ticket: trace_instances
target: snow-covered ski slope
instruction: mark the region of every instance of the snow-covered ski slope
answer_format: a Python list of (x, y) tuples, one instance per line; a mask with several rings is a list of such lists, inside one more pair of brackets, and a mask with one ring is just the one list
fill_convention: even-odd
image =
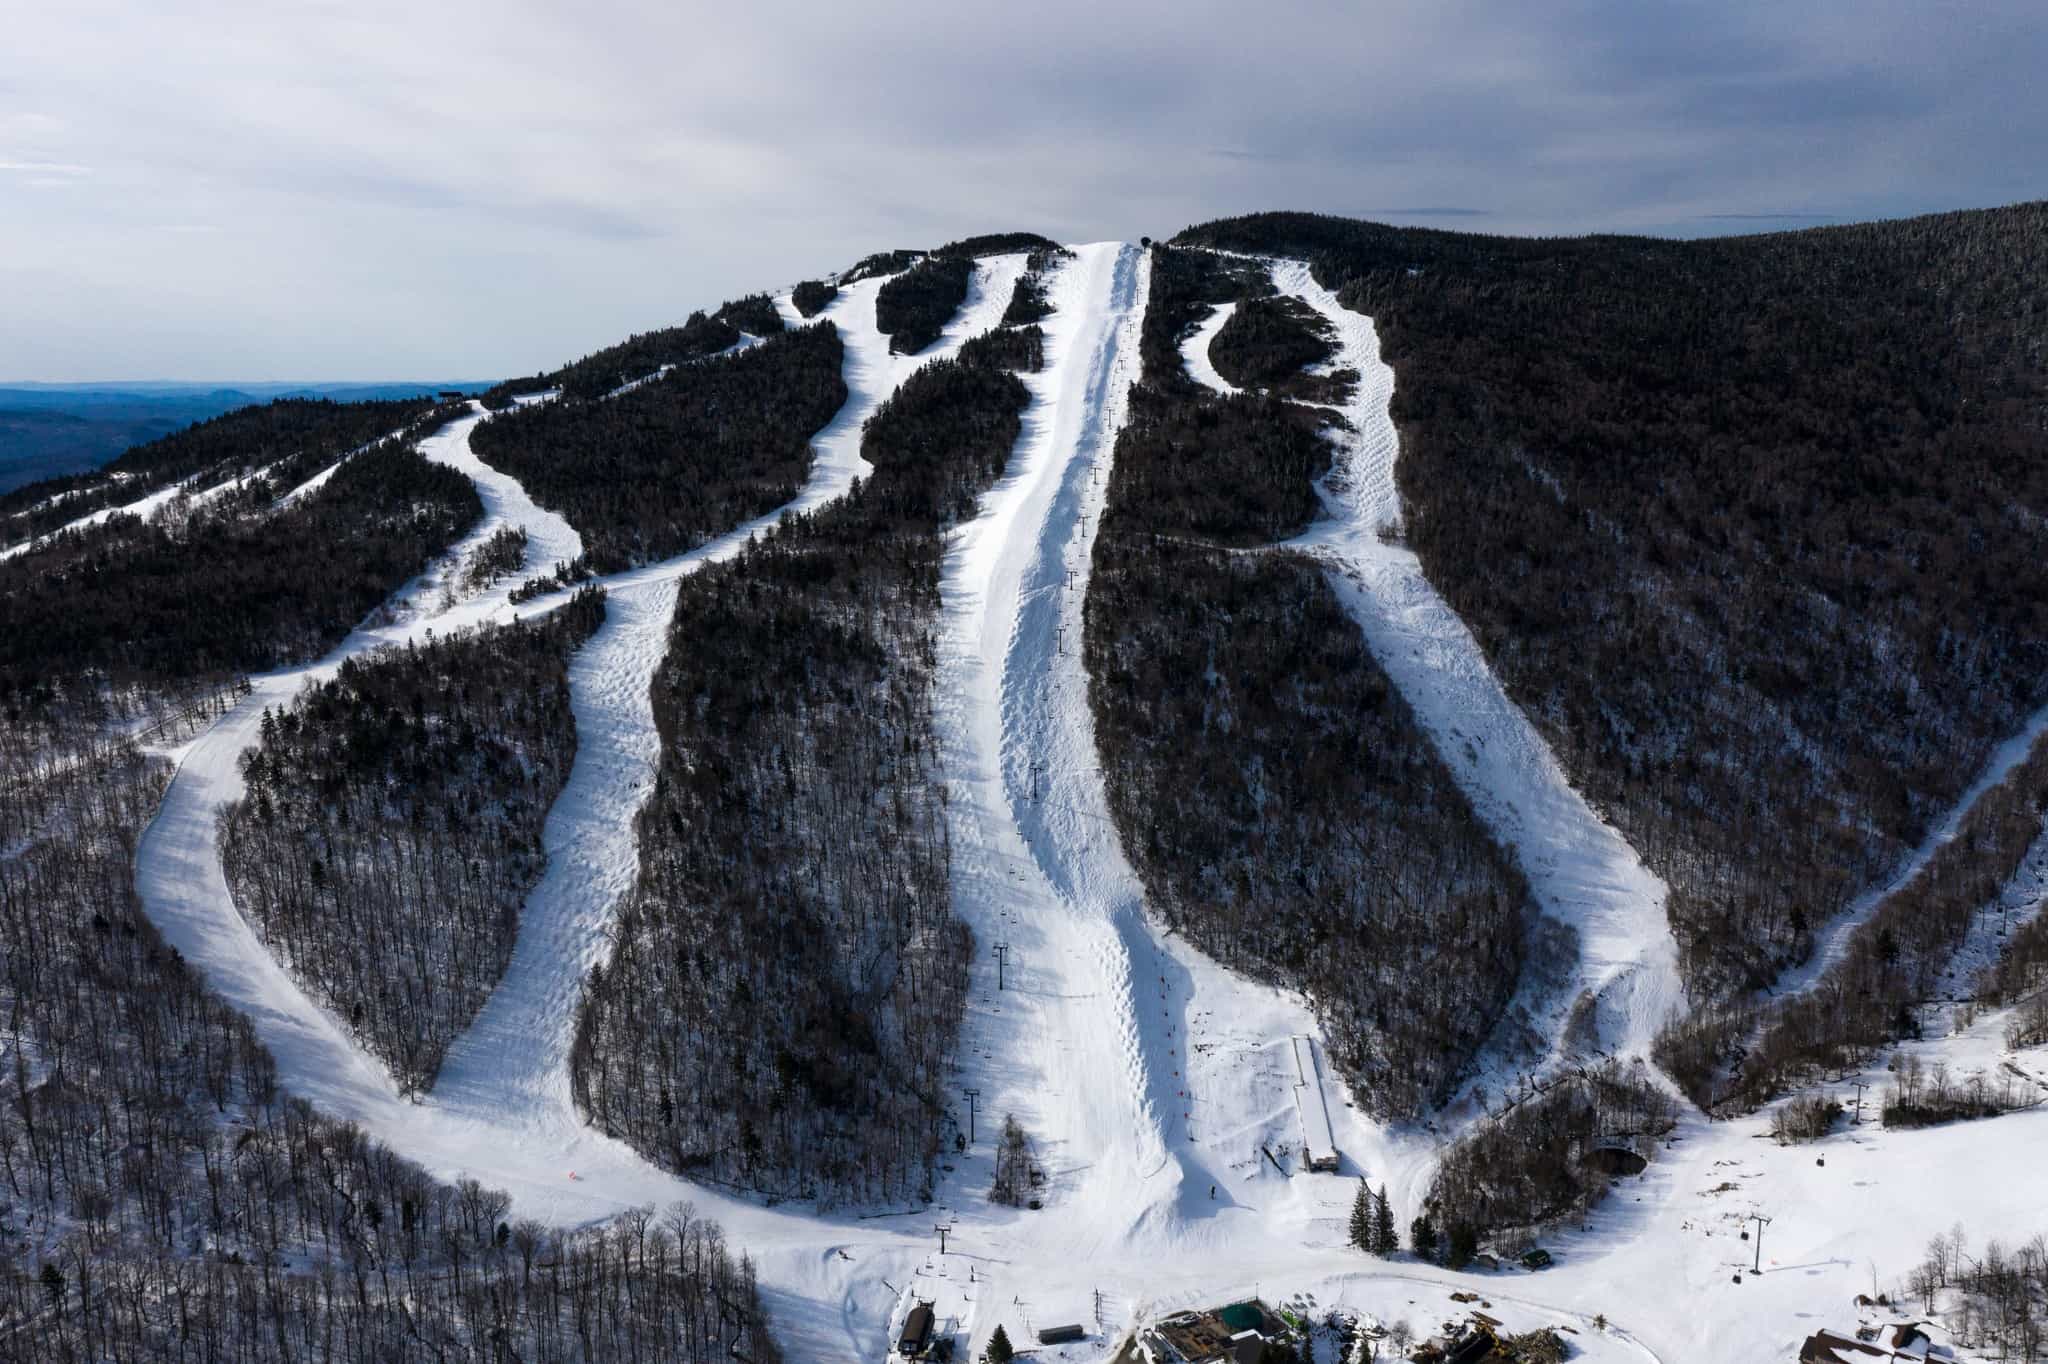
[[(1476, 1288), (1511, 1329), (1568, 1325), (1580, 1359), (1685, 1361), (1787, 1357), (1819, 1311), (1908, 1266), (1928, 1234), (1958, 1217), (2011, 1240), (2048, 1201), (2048, 1174), (2020, 1155), (2047, 1133), (2048, 1112), (1920, 1134), (1857, 1133), (1814, 1151), (1759, 1143), (1769, 1115), (1714, 1125), (1692, 1116), (1647, 1175), (1623, 1182), (1590, 1229), (1552, 1240), (1559, 1267), (1540, 1276), (1460, 1276), (1412, 1262), (1379, 1264), (1344, 1245), (1357, 1178), (1386, 1185), (1404, 1227), (1425, 1189), (1440, 1135), (1364, 1123), (1327, 1067), (1306, 1001), (1241, 979), (1154, 928), (1107, 813), (1080, 650), (1082, 602), (1145, 300), (1147, 261), (1135, 246), (1081, 246), (1051, 277), (1046, 368), (1025, 378), (1033, 397), (1008, 472), (951, 540), (943, 568), (936, 720), (948, 773), (955, 904), (978, 943), (952, 1104), (978, 1091), (976, 1144), (944, 1160), (934, 1205), (821, 1214), (800, 1204), (771, 1208), (669, 1175), (575, 1121), (563, 1066), (575, 989), (635, 868), (632, 823), (657, 756), (647, 693), (682, 574), (737, 551), (754, 524), (688, 556), (609, 579), (608, 620), (571, 665), (578, 757), (544, 831), (550, 868), (525, 907), (513, 965), (425, 1100), (410, 1103), (268, 954), (230, 902), (215, 850), (214, 812), (241, 789), (235, 763), (267, 706), (376, 643), (512, 616), (504, 584), (444, 610), (441, 585), (465, 551), (505, 524), (527, 529), (529, 573), (578, 553), (575, 531), (469, 452), (470, 418), (425, 447), (478, 482), (487, 515), (458, 548), (320, 664), (259, 679), (250, 699), (182, 751), (179, 775), (136, 855), (143, 904), (170, 941), (256, 1023), (288, 1087), (448, 1179), (468, 1174), (513, 1194), (516, 1215), (573, 1225), (637, 1204), (689, 1200), (754, 1259), (788, 1359), (882, 1358), (913, 1298), (935, 1301), (943, 1325), (978, 1350), (999, 1322), (1022, 1344), (1038, 1326), (1082, 1321), (1092, 1333), (1066, 1360), (1109, 1360), (1124, 1325), (1254, 1292), (1324, 1309), (1341, 1304), (1425, 1328), (1464, 1313), (1449, 1292)], [(1333, 516), (1302, 544), (1326, 558), (1373, 645), (1486, 815), (1510, 832), (1548, 910), (1581, 931), (1580, 983), (1597, 996), (1604, 1044), (1637, 1047), (1661, 1002), (1661, 891), (1576, 798), (1489, 677), (1468, 674), (1477, 647), (1378, 529), (1399, 524), (1370, 323), (1338, 311), (1348, 362), (1367, 376), (1327, 499)], [(797, 505), (820, 506), (859, 475), (861, 422), (913, 369), (997, 321), (1023, 259), (983, 261), (964, 310), (925, 356), (893, 357), (872, 322), (878, 279), (845, 288), (824, 313), (845, 338), (848, 403), (816, 441), (817, 463)], [(1047, 1173), (1039, 1211), (991, 1205), (993, 1135), (1015, 1112)], [(1741, 1215), (1760, 1207), (1775, 1215), (1763, 1278), (1730, 1285)], [(1339, 1173), (1306, 1174), (1301, 1160), (1311, 1067), (1317, 1082)], [(1995, 1165), (2013, 1173), (1995, 1200), (1965, 1172)], [(1537, 1019), (1559, 1036), (1570, 989)], [(1999, 1050), (1980, 1023), (1968, 1056)], [(952, 1229), (942, 1258), (932, 1226)]]
[[(1327, 514), (1292, 544), (1320, 556), (1334, 571), (1330, 578), (1377, 659), (1407, 700), (1475, 810), (1516, 857), (1544, 914), (1576, 934), (1576, 967), (1563, 983), (1531, 970), (1511, 1005), (1515, 1023), (1548, 1046), (1546, 1065), (1601, 1051), (1647, 1058), (1652, 1038), (1681, 1005), (1676, 951), (1664, 911), (1665, 887), (1621, 836), (1582, 799), (1528, 719), (1503, 691), (1470, 630), (1429, 583), (1415, 554), (1399, 541), (1401, 510), (1393, 471), (1399, 443), (1389, 411), (1393, 380), (1370, 319), (1346, 308), (1314, 279), (1306, 263), (1281, 261), (1272, 266), (1275, 286), (1312, 308), (1334, 328), (1338, 350), (1333, 366), (1362, 376), (1331, 437), (1340, 450), (1335, 467), (1319, 488)], [(1566, 1026), (1582, 1001), (1591, 1001), (1591, 1028)]]
[[(581, 539), (558, 515), (537, 507), (514, 480), (475, 459), (467, 438), (479, 417), (458, 422), (422, 446), (427, 457), (460, 469), (476, 482), (486, 514), (468, 536), (324, 660), (258, 678), (248, 699), (178, 753), (178, 774), (137, 849), (137, 887), (145, 909), (169, 942), (255, 1023), (287, 1089), (365, 1130), (444, 1179), (469, 1175), (510, 1191), (520, 1212), (561, 1225), (588, 1222), (640, 1203), (691, 1200), (759, 1260), (775, 1312), (798, 1353), (878, 1349), (884, 1323), (813, 1315), (814, 1305), (848, 1297), (853, 1276), (901, 1276), (916, 1243), (889, 1225), (848, 1218), (837, 1236), (821, 1220), (766, 1209), (672, 1177), (576, 1120), (563, 1067), (575, 985), (598, 944), (618, 890), (631, 883), (635, 864), (632, 822), (656, 755), (647, 686), (664, 649), (677, 578), (732, 554), (790, 510), (809, 510), (841, 495), (866, 467), (859, 454), (861, 424), (914, 369), (997, 322), (1024, 262), (1019, 255), (982, 263), (965, 304), (940, 340), (919, 356), (894, 356), (872, 320), (880, 278), (845, 290), (824, 314), (843, 334), (848, 401), (815, 441), (812, 477), (790, 505), (677, 559), (600, 580), (609, 592), (606, 623), (578, 654), (570, 678), (579, 739), (576, 763), (543, 832), (551, 867), (525, 907), (513, 963), (481, 1016), (451, 1050), (434, 1093), (419, 1103), (400, 1097), (384, 1068), (353, 1045), (339, 1021), (309, 998), (262, 944), (231, 902), (214, 842), (217, 811), (243, 791), (236, 758), (255, 742), (263, 708), (287, 703), (305, 683), (334, 675), (343, 660), (379, 645), (552, 609), (566, 592), (511, 608), (506, 598), (517, 575), (452, 608), (439, 607), (441, 584), (485, 538), (506, 525), (527, 530), (529, 571), (577, 555)], [(822, 1253), (822, 1243), (858, 1241), (872, 1253), (853, 1260)]]

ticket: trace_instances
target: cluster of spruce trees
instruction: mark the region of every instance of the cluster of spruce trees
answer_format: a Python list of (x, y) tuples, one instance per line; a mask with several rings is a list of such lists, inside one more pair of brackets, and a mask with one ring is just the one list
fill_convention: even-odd
[(238, 906), (313, 996), (347, 1022), (357, 1041), (389, 1066), (403, 1093), (430, 1089), (447, 1047), (474, 1020), (511, 959), (525, 898), (547, 867), (541, 829), (574, 759), (576, 738), (567, 677), (569, 658), (605, 619), (603, 590), (588, 587), (541, 620), (443, 636), (350, 659), (333, 680), (310, 687), (281, 713), (265, 712), (260, 743), (241, 758), (248, 793), (221, 814), (221, 860)]
[(1330, 1038), (1332, 1053), (1369, 1113), (1407, 1117), (1440, 1102), (1501, 1017), (1522, 969), (1531, 903), (1518, 869), (1490, 840), (1315, 562), (1292, 552), (1232, 553), (1232, 547), (1267, 546), (1301, 530), (1318, 510), (1313, 484), (1332, 458), (1315, 413), (1270, 396), (1212, 397), (1182, 374), (1179, 341), (1215, 304), (1258, 289), (1243, 265), (1198, 252), (1154, 250), (1151, 300), (1140, 337), (1146, 370), (1118, 444), (1088, 595), (1085, 644), (1097, 738), (1112, 814), (1155, 913), (1233, 970), (1307, 991)]
[(611, 398), (536, 404), (494, 417), (477, 427), (471, 443), (479, 457), (517, 478), (535, 501), (561, 513), (583, 536), (586, 562), (569, 575), (614, 572), (687, 552), (735, 526), (791, 500), (809, 473), (811, 436), (843, 405), (847, 391), (841, 376), (842, 345), (835, 327), (819, 322), (713, 363), (680, 363), (669, 373)]
[(637, 334), (552, 372), (506, 381), (489, 388), (480, 399), (492, 412), (510, 409), (518, 396), (559, 389), (560, 398), (577, 403), (596, 400), (654, 374), (664, 367), (692, 363), (740, 343), (744, 333), (763, 338), (784, 330), (780, 314), (767, 295), (750, 295), (724, 304), (714, 313), (693, 312), (681, 326)]
[(670, 1169), (780, 1195), (890, 1202), (924, 1195), (946, 1105), (942, 1087), (962, 1008), (970, 939), (951, 911), (946, 825), (931, 713), (943, 533), (1000, 474), (1019, 432), (1029, 392), (1007, 365), (1038, 342), (997, 334), (920, 369), (870, 418), (861, 447), (874, 472), (837, 505), (790, 518), (735, 559), (684, 580), (652, 697), (663, 748), (654, 791), (640, 818), (641, 880), (621, 913), (612, 959), (589, 977), (572, 1058), (575, 1099), (591, 1121)]

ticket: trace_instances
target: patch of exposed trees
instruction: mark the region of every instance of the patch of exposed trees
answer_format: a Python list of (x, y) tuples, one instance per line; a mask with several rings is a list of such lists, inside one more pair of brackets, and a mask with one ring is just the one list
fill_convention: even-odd
[(346, 1022), (355, 1040), (388, 1065), (402, 1093), (430, 1089), (449, 1044), (471, 1024), (511, 959), (524, 900), (546, 868), (542, 825), (573, 764), (576, 739), (567, 675), (570, 657), (604, 620), (603, 590), (588, 587), (542, 619), (446, 636), (350, 659), (333, 680), (310, 687), (283, 711), (263, 715), (262, 741), (240, 760), (248, 794), (220, 815), (221, 860), (238, 906), (313, 997)]
[(518, 479), (535, 501), (560, 513), (580, 532), (587, 551), (568, 579), (587, 571), (608, 573), (678, 555), (790, 500), (803, 484), (811, 463), (810, 437), (845, 403), (841, 340), (832, 324), (817, 322), (711, 364), (681, 364), (661, 377), (602, 401), (540, 403), (492, 418), (475, 429), (471, 446), (480, 457)]
[(571, 1068), (576, 1101), (590, 1120), (668, 1168), (777, 1195), (876, 1201), (925, 1197), (946, 1100), (941, 1091), (962, 1011), (970, 935), (951, 912), (944, 797), (930, 715), (943, 533), (1000, 474), (1019, 432), (1029, 391), (1003, 364), (1017, 343), (996, 338), (919, 369), (870, 419), (862, 444), (874, 474), (826, 510), (789, 518), (733, 561), (683, 580), (666, 657), (652, 690), (663, 753), (653, 795), (640, 818), (641, 880), (621, 912), (612, 960), (592, 971), (579, 1014)]
[(393, 440), (349, 458), (316, 492), (276, 511), (249, 515), (228, 506), (202, 508), (183, 521), (118, 518), (88, 535), (60, 534), (47, 547), (0, 562), (0, 698), (11, 708), (36, 709), (81, 682), (173, 688), (276, 666), (326, 650), (451, 545), (482, 513), (470, 480)]
[[(1531, 904), (1521, 874), (1490, 840), (1314, 560), (1289, 552), (1231, 553), (1229, 546), (1265, 546), (1300, 530), (1318, 510), (1312, 485), (1332, 458), (1311, 411), (1268, 397), (1211, 398), (1190, 384), (1137, 386), (1116, 453), (1087, 599), (1085, 644), (1096, 730), (1112, 814), (1156, 914), (1232, 969), (1309, 993), (1339, 1063), (1367, 1111), (1381, 1117), (1410, 1116), (1440, 1102), (1494, 1027), (1518, 980)], [(1203, 295), (1188, 278), (1204, 267), (1202, 253), (1155, 252), (1154, 304)], [(1178, 328), (1158, 328), (1148, 313), (1146, 335), (1160, 331), (1178, 373)]]
[[(731, 1357), (776, 1358), (749, 1265), (725, 1246), (716, 1226), (679, 1210), (661, 1218), (640, 1210), (607, 1227), (565, 1234), (510, 1217), (508, 1196), (468, 1180), (445, 1185), (348, 1124), (328, 1120), (281, 1090), (275, 1066), (245, 1017), (226, 1005), (157, 933), (134, 896), (134, 844), (169, 779), (169, 765), (117, 744), (89, 763), (18, 765), (12, 749), (1, 755), (0, 786), (31, 784), (39, 797), (29, 834), (0, 851), (0, 1353), (7, 1358), (263, 1361), (316, 1357), (350, 1361), (591, 1361), (620, 1358), (702, 1362)], [(83, 750), (88, 735), (76, 730), (51, 739), (66, 751)]]
[(1398, 378), (1394, 399), (1409, 536), (1433, 582), (1472, 627), (1509, 694), (1527, 711), (1579, 785), (1670, 885), (1669, 912), (1695, 1002), (1732, 1000), (1809, 956), (1817, 929), (1919, 840), (1997, 743), (2048, 697), (2048, 558), (2038, 553), (2038, 528), (2048, 511), (2048, 462), (2038, 458), (2048, 373), (2039, 363), (2039, 300), (2048, 290), (2048, 206), (2035, 205), (1850, 227), (1693, 242), (1604, 237), (1534, 241), (1395, 228), (1306, 215), (1263, 215), (1190, 229), (1185, 241), (1307, 258), (1347, 305), (1373, 315)]
[(809, 280), (798, 283), (791, 292), (792, 303), (802, 317), (808, 319), (816, 316), (838, 296), (838, 286), (825, 281)]
[(2038, 1235), (2020, 1246), (2009, 1248), (1996, 1239), (1986, 1243), (1978, 1254), (1971, 1254), (1965, 1229), (1958, 1223), (1951, 1232), (1931, 1238), (1925, 1260), (1908, 1274), (1907, 1292), (1929, 1316), (1937, 1315), (1956, 1346), (1988, 1359), (1995, 1350), (1998, 1358), (2018, 1364), (2048, 1359), (2048, 1239)]
[(1264, 391), (1306, 402), (1335, 405), (1348, 401), (1359, 376), (1353, 370), (1311, 374), (1308, 367), (1326, 364), (1335, 356), (1334, 329), (1327, 320), (1301, 300), (1287, 295), (1248, 298), (1239, 303), (1209, 343), (1209, 358), (1222, 377), (1239, 388)]
[(886, 281), (877, 292), (875, 304), (877, 329), (890, 337), (891, 353), (916, 354), (937, 340), (948, 321), (965, 301), (973, 275), (973, 260), (963, 256), (932, 256)]
[(1507, 1252), (1519, 1250), (1550, 1228), (1582, 1221), (1607, 1194), (1612, 1176), (1599, 1151), (1621, 1149), (1647, 1162), (1676, 1121), (1675, 1103), (1656, 1083), (1615, 1061), (1596, 1068), (1567, 1073), (1544, 1087), (1513, 1097), (1499, 1113), (1483, 1121), (1444, 1153), (1424, 1200), (1425, 1213), (1440, 1241), (1445, 1262), (1458, 1268), (1485, 1244)]

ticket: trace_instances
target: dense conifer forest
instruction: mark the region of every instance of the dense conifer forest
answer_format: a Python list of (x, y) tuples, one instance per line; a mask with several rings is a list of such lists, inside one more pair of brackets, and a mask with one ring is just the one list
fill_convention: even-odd
[[(1499, 1020), (1519, 976), (1532, 907), (1518, 870), (1491, 842), (1313, 560), (1290, 551), (1231, 552), (1275, 543), (1304, 528), (1319, 509), (1312, 485), (1332, 459), (1316, 413), (1267, 397), (1210, 398), (1180, 375), (1179, 335), (1148, 311), (1143, 336), (1147, 371), (1118, 444), (1088, 598), (1086, 649), (1099, 745), (1114, 818), (1157, 914), (1226, 966), (1308, 991), (1363, 1107), (1381, 1117), (1410, 1116), (1438, 1103)], [(1155, 251), (1152, 308), (1185, 332), (1216, 302), (1258, 286), (1213, 257)]]
[(1209, 356), (1221, 377), (1240, 388), (1265, 391), (1307, 402), (1335, 405), (1347, 401), (1358, 376), (1349, 370), (1327, 375), (1307, 372), (1310, 365), (1322, 365), (1331, 356), (1332, 330), (1322, 317), (1295, 297), (1278, 296), (1250, 298), (1238, 304), (1210, 343)]
[(1398, 471), (1412, 542), (1433, 582), (1473, 628), (1510, 695), (1526, 709), (1578, 783), (1670, 885), (1669, 910), (1695, 1004), (1736, 999), (1810, 954), (1817, 929), (1912, 847), (1997, 744), (2048, 698), (2048, 568), (2036, 531), (2048, 509), (2048, 462), (2039, 457), (2048, 372), (2040, 363), (2039, 301), (2048, 295), (2048, 206), (2038, 204), (1896, 222), (1694, 242), (1603, 237), (1534, 241), (1393, 228), (1304, 215), (1259, 215), (1189, 230), (1189, 243), (1305, 257), (1348, 305), (1373, 316), (1397, 376), (1393, 410), (1404, 441)]
[(541, 829), (575, 756), (576, 738), (567, 681), (568, 658), (604, 621), (603, 590), (586, 587), (566, 605), (535, 621), (445, 636), (348, 660), (335, 679), (307, 690), (286, 711), (264, 715), (262, 743), (242, 756), (247, 796), (222, 813), (221, 859), (238, 906), (311, 994), (346, 1022), (359, 1043), (386, 1063), (404, 1092), (430, 1089), (447, 1047), (474, 1019), (510, 961), (525, 898), (546, 868)]
[(290, 461), (276, 470), (272, 483), (285, 490), (341, 455), (400, 431), (435, 407), (429, 398), (339, 403), (324, 399), (289, 398), (238, 409), (128, 450), (103, 470), (30, 484), (0, 496), (0, 545), (46, 534), (101, 508), (134, 502), (153, 491), (187, 478), (205, 487), (238, 475)]
[(973, 274), (972, 260), (965, 256), (933, 256), (887, 280), (876, 294), (876, 319), (878, 330), (889, 336), (891, 353), (916, 354), (937, 340), (945, 325), (965, 300)]
[(640, 819), (641, 882), (622, 913), (611, 963), (592, 973), (581, 1009), (572, 1066), (577, 1101), (590, 1120), (672, 1170), (780, 1195), (893, 1202), (925, 1195), (945, 1105), (940, 1090), (959, 1024), (970, 940), (952, 911), (946, 827), (930, 710), (943, 533), (999, 475), (1019, 432), (1029, 392), (1006, 366), (1040, 351), (1035, 330), (1021, 336), (996, 334), (919, 370), (870, 418), (861, 447), (875, 471), (841, 502), (809, 517), (792, 517), (736, 559), (685, 579), (653, 696), (663, 752), (655, 790)]
[(794, 286), (791, 297), (792, 304), (804, 318), (814, 317), (832, 302), (838, 296), (838, 286), (825, 281), (807, 280)]
[(552, 372), (503, 382), (486, 391), (480, 399), (493, 412), (509, 409), (515, 396), (558, 389), (564, 399), (587, 401), (603, 397), (629, 383), (647, 378), (666, 366), (681, 365), (710, 356), (741, 342), (743, 332), (762, 338), (784, 330), (780, 315), (767, 295), (751, 295), (726, 303), (715, 314), (692, 313), (683, 325), (635, 335)]
[(841, 343), (836, 328), (823, 322), (772, 337), (761, 345), (715, 361), (677, 367), (624, 393), (595, 401), (542, 403), (493, 417), (476, 428), (471, 445), (479, 457), (517, 478), (537, 502), (561, 513), (583, 536), (588, 570), (611, 572), (681, 554), (790, 500), (808, 475), (812, 436), (845, 402)]
[(724, 1247), (716, 1226), (682, 1212), (635, 1214), (608, 1228), (565, 1234), (509, 1218), (507, 1195), (467, 1180), (445, 1185), (377, 1143), (280, 1092), (275, 1065), (243, 1015), (226, 1006), (157, 934), (133, 893), (133, 844), (168, 782), (169, 764), (69, 729), (43, 730), (36, 745), (0, 747), (0, 790), (34, 793), (0, 855), (0, 1032), (6, 1061), (0, 1106), (0, 1358), (21, 1359), (413, 1361), (604, 1360), (625, 1357), (708, 1364), (739, 1344), (754, 1359), (775, 1359), (749, 1266)]
[(482, 514), (470, 481), (393, 440), (348, 459), (317, 492), (280, 510), (251, 514), (228, 498), (180, 520), (120, 518), (87, 534), (65, 533), (43, 548), (0, 562), (0, 702), (11, 708), (45, 705), (59, 695), (106, 683), (173, 689), (314, 655), (331, 646), (441, 553)]

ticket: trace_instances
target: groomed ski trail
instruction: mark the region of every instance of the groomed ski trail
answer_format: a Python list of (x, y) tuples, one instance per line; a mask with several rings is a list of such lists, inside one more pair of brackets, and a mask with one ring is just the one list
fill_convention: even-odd
[(606, 955), (606, 933), (639, 872), (635, 822), (660, 761), (650, 690), (667, 645), (680, 577), (732, 556), (789, 512), (811, 511), (842, 496), (869, 467), (859, 453), (863, 422), (912, 371), (999, 322), (1024, 258), (1008, 255), (978, 268), (967, 299), (938, 341), (918, 356), (890, 355), (887, 338), (873, 326), (873, 299), (879, 280), (843, 292), (823, 314), (839, 326), (845, 350), (842, 372), (850, 396), (831, 422), (813, 438), (815, 464), (805, 488), (791, 503), (675, 560), (608, 579), (607, 621), (571, 660), (569, 679), (579, 741), (574, 764), (543, 828), (548, 867), (524, 906), (515, 953), (500, 983), (469, 1030), (451, 1046), (435, 1089), (435, 1100), (474, 1114), (540, 1112), (575, 1123), (567, 1070), (574, 1006), (588, 969)]
[[(1428, 581), (1416, 555), (1398, 540), (1402, 519), (1394, 468), (1400, 444), (1389, 411), (1394, 375), (1382, 358), (1372, 319), (1342, 306), (1301, 261), (1272, 262), (1275, 286), (1311, 307), (1333, 327), (1340, 352), (1332, 366), (1359, 372), (1354, 397), (1340, 409), (1350, 428), (1330, 432), (1339, 449), (1336, 465), (1318, 489), (1328, 515), (1291, 543), (1324, 559), (1338, 594), (1359, 624), (1371, 651), (1405, 697), (1475, 810), (1519, 863), (1544, 914), (1576, 934), (1576, 963), (1565, 986), (1527, 969), (1509, 1012), (1549, 1047), (1544, 1068), (1597, 1051), (1647, 1058), (1654, 1035), (1674, 1015), (1682, 998), (1675, 947), (1665, 913), (1666, 888), (1618, 833), (1575, 790), (1546, 743), (1501, 687), (1471, 631)], [(1481, 1064), (1481, 1081), (1501, 1082), (1505, 1034), (1499, 1030)], [(1591, 1019), (1573, 1015), (1590, 1006)]]
[[(630, 827), (655, 755), (646, 687), (664, 645), (678, 577), (738, 550), (790, 510), (811, 510), (842, 494), (866, 467), (858, 452), (864, 419), (913, 370), (999, 319), (1024, 260), (1020, 255), (980, 263), (968, 299), (939, 341), (917, 356), (891, 356), (872, 319), (881, 277), (843, 291), (826, 312), (845, 340), (848, 402), (816, 439), (812, 477), (792, 503), (678, 559), (598, 580), (609, 592), (607, 622), (579, 653), (570, 674), (579, 752), (544, 831), (551, 866), (525, 907), (513, 964), (478, 1020), (451, 1050), (434, 1093), (419, 1103), (400, 1097), (383, 1067), (353, 1044), (336, 1018), (312, 1001), (273, 957), (232, 903), (217, 854), (216, 813), (243, 791), (236, 758), (257, 740), (262, 709), (288, 703), (304, 683), (332, 676), (347, 657), (437, 630), (539, 614), (568, 599), (566, 590), (512, 608), (506, 598), (518, 575), (449, 610), (434, 612), (440, 579), (503, 524), (523, 525), (530, 536), (524, 570), (534, 573), (581, 551), (580, 538), (560, 517), (535, 506), (517, 482), (475, 459), (467, 435), (481, 417), (466, 418), (421, 445), (428, 457), (461, 469), (475, 480), (487, 513), (467, 537), (322, 661), (255, 679), (251, 696), (180, 752), (178, 773), (136, 853), (136, 883), (143, 906), (162, 934), (228, 1002), (245, 1012), (277, 1061), (282, 1085), (330, 1116), (350, 1121), (443, 1180), (472, 1177), (511, 1193), (518, 1214), (567, 1227), (601, 1220), (631, 1206), (687, 1201), (755, 1259), (779, 1338), (796, 1358), (880, 1354), (893, 1294), (882, 1285), (906, 1277), (925, 1243), (900, 1224), (772, 1209), (672, 1176), (576, 1119), (561, 1064), (572, 1019), (542, 1016), (549, 1001), (572, 1000), (586, 944), (600, 940), (612, 906), (603, 891), (630, 883), (637, 856)], [(617, 812), (617, 824), (598, 831), (612, 861), (598, 869), (604, 886), (587, 895), (574, 886), (562, 848), (603, 811)], [(640, 681), (598, 676), (600, 651)], [(523, 1035), (514, 1031), (514, 1016), (537, 1020)], [(777, 303), (787, 321), (797, 317), (784, 298)]]

